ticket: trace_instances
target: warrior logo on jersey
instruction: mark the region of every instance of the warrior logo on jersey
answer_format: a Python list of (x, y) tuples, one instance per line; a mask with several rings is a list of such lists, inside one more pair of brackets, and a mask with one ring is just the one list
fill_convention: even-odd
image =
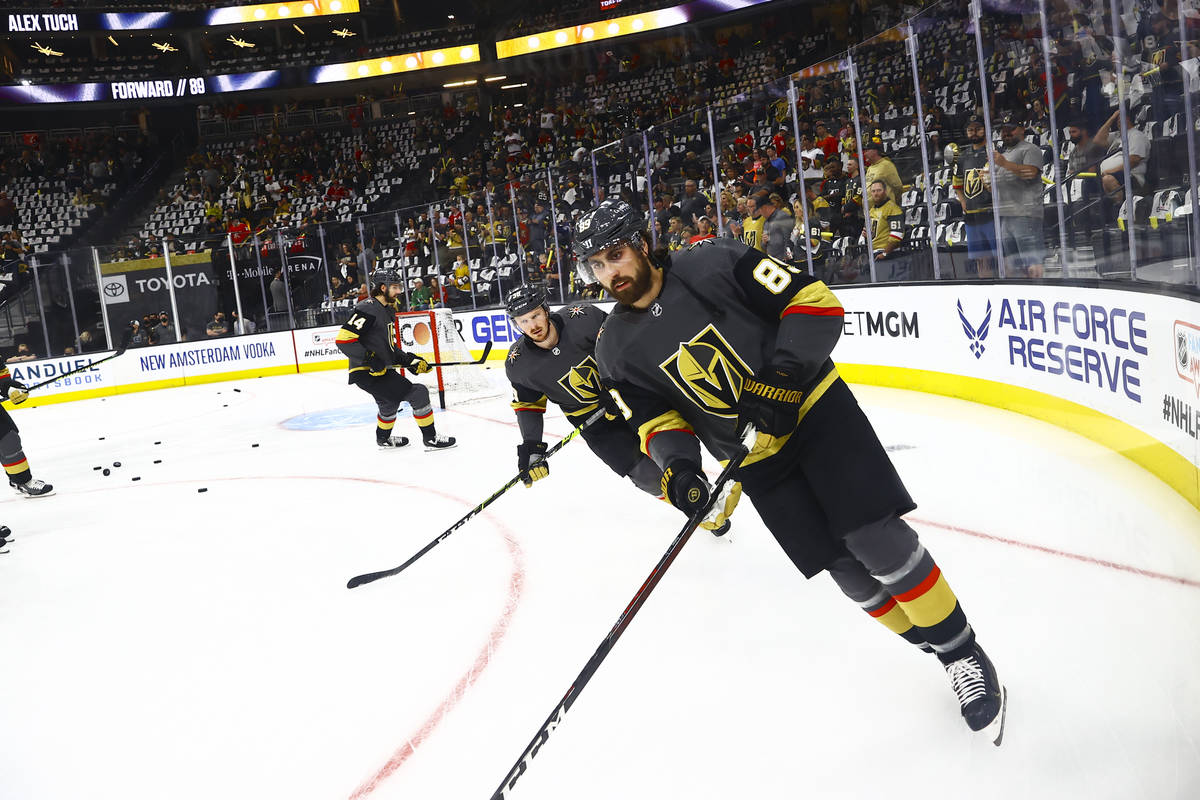
[(558, 380), (558, 384), (569, 394), (581, 403), (586, 404), (595, 403), (601, 391), (598, 366), (593, 356), (589, 355)]
[(713, 325), (709, 324), (689, 342), (681, 343), (678, 351), (660, 365), (673, 382), (688, 399), (708, 413), (722, 417), (736, 417), (736, 405), (744, 380), (753, 374), (751, 370)]

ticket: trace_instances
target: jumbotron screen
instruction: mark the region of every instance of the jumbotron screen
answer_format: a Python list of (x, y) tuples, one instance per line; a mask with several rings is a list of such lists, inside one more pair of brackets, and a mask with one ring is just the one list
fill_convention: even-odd
[(279, 2), (240, 6), (218, 7), (204, 11), (186, 12), (135, 11), (79, 13), (66, 13), (56, 10), (33, 9), (6, 13), (7, 33), (43, 33), (143, 30), (167, 28), (186, 28), (281, 21), (294, 21), (323, 16), (359, 13), (359, 0), (283, 0)]
[(402, 74), (427, 69), (478, 62), (481, 55), (477, 43), (306, 68), (298, 67), (233, 74), (65, 84), (0, 85), (0, 104), (80, 103), (85, 102), (138, 102), (201, 97), (206, 95), (337, 82)]
[(693, 0), (682, 4), (661, 9), (576, 25), (572, 27), (536, 32), (496, 42), (497, 59), (518, 56), (657, 30), (755, 6), (772, 0)]

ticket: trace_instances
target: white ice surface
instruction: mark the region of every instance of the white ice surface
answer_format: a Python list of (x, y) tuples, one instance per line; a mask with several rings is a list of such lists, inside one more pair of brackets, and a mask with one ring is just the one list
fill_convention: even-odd
[[(348, 592), (349, 576), (398, 565), (503, 483), (514, 470), (517, 436), (505, 399), (476, 403), (437, 413), (439, 430), (460, 438), (452, 452), (376, 451), (369, 399), (332, 372), (143, 393), (15, 412), (35, 475), (56, 484), (55, 497), (0, 501), (0, 520), (15, 531), (10, 554), (0, 556), (0, 797), (4, 800), (212, 800), (216, 798), (488, 798), (590, 656), (678, 530), (682, 517), (613, 476), (577, 441), (553, 458), (551, 476), (532, 489), (516, 488), (401, 575)], [(941, 668), (858, 611), (824, 575), (805, 582), (743, 501), (731, 543), (696, 535), (516, 787), (516, 798), (971, 798), (1171, 800), (1200, 797), (1200, 513), (1136, 465), (1083, 439), (1025, 417), (934, 396), (862, 387), (855, 389), (920, 507), (910, 518), (943, 569), (1010, 691), (1007, 736), (998, 750), (968, 733)], [(348, 407), (360, 422), (336, 430), (298, 431), (280, 425), (296, 415)], [(569, 425), (552, 410), (546, 431), (561, 437)], [(396, 430), (416, 439), (415, 424), (405, 415)]]

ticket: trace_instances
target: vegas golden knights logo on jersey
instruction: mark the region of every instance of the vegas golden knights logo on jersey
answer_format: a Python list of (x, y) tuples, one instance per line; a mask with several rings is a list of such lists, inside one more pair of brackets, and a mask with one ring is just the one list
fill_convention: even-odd
[(679, 349), (660, 366), (686, 397), (703, 410), (716, 416), (731, 418), (736, 417), (736, 405), (744, 380), (752, 375), (752, 371), (713, 325), (709, 324), (689, 342), (681, 343)]
[(593, 356), (589, 355), (558, 380), (558, 384), (568, 393), (582, 404), (591, 404), (597, 402), (601, 387), (598, 366)]
[(966, 197), (973, 198), (980, 195), (985, 189), (983, 178), (983, 170), (979, 169), (970, 169), (966, 172), (963, 190)]

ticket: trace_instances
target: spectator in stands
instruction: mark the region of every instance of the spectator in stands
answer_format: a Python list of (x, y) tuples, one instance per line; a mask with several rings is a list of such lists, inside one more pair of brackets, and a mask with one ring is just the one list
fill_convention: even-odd
[(269, 290), (272, 301), (272, 310), (276, 313), (284, 313), (288, 312), (288, 294), (287, 287), (284, 280), (282, 270), (276, 270), (272, 279), (269, 285)]
[(143, 345), (155, 345), (159, 343), (157, 337), (158, 318), (153, 314), (145, 314), (142, 319), (139, 329)]
[(457, 255), (453, 270), (453, 279), (454, 285), (460, 292), (469, 293), (471, 289), (470, 266), (466, 259), (465, 255)]
[[(864, 236), (870, 241), (876, 263), (876, 276), (879, 281), (905, 279), (909, 277), (907, 258), (893, 253), (903, 244), (905, 237), (904, 212), (887, 194), (887, 184), (881, 179), (876, 178), (868, 186), (870, 205), (869, 213), (870, 230), (864, 230)], [(883, 262), (889, 262), (886, 269), (879, 268)]]
[(1006, 268), (1010, 265), (1017, 269), (1005, 272), (1010, 277), (1019, 271), (1033, 278), (1041, 278), (1044, 249), (1041, 170), (1044, 156), (1040, 148), (1025, 140), (1025, 131), (1022, 123), (1007, 121), (1000, 126), (1005, 150), (995, 155), (996, 173), (994, 198), (1000, 218), (1000, 250), (1004, 255)]
[(420, 310), (430, 308), (432, 294), (430, 288), (426, 286), (421, 278), (416, 278), (409, 296), (410, 310)]
[(233, 324), (232, 330), (235, 335), (253, 334), (256, 330), (256, 324), (251, 320), (242, 318), (235, 309), (231, 313), (231, 317)]
[(894, 203), (898, 204), (903, 191), (903, 185), (895, 165), (891, 160), (883, 154), (883, 147), (881, 143), (869, 138), (863, 149), (863, 160), (867, 167), (866, 178), (868, 185), (877, 180), (882, 180), (887, 190), (889, 199)]
[(1086, 173), (1098, 174), (1100, 161), (1104, 158), (1107, 142), (1107, 131), (1104, 144), (1099, 143), (1092, 137), (1090, 129), (1086, 121), (1081, 118), (1072, 122), (1068, 128), (1068, 135), (1071, 145), (1068, 154), (1068, 159), (1066, 181)]
[[(804, 133), (801, 137), (801, 171), (805, 180), (820, 180), (823, 176), (825, 154), (823, 150), (816, 146), (811, 136)], [(786, 173), (786, 164), (785, 169), (781, 171)]]
[(340, 301), (344, 299), (348, 290), (347, 286), (343, 282), (339, 275), (335, 274), (330, 277), (330, 295), (328, 299), (331, 303)]
[(1150, 151), (1150, 142), (1147, 135), (1132, 125), (1132, 112), (1126, 115), (1125, 137), (1128, 141), (1130, 152), (1125, 154), (1120, 132), (1110, 134), (1109, 129), (1115, 122), (1119, 125), (1119, 109), (1109, 119), (1097, 133), (1094, 139), (1100, 145), (1108, 144), (1107, 154), (1099, 166), (1104, 194), (1115, 204), (1123, 203), (1125, 195), (1125, 171), (1129, 170), (1130, 184), (1135, 195), (1144, 194)]
[(130, 347), (136, 347), (147, 346), (150, 342), (149, 336), (143, 327), (141, 321), (135, 319), (130, 322), (130, 328), (132, 332), (130, 339)]
[(969, 264), (968, 271), (974, 270), (980, 278), (989, 277), (993, 274), (993, 262), (996, 250), (989, 167), (983, 122), (978, 116), (969, 117), (966, 127), (967, 147), (958, 149), (953, 168), (952, 186), (966, 216), (966, 233)]
[(814, 146), (822, 150), (826, 164), (838, 154), (838, 140), (829, 131), (824, 122), (817, 122), (815, 129), (815, 137), (813, 141)]
[(691, 237), (688, 243), (693, 244), (706, 239), (715, 238), (714, 228), (714, 224), (707, 215), (698, 217), (697, 224), (697, 231), (695, 235)]
[(217, 337), (229, 335), (229, 326), (225, 324), (225, 312), (217, 311), (204, 329), (204, 335), (211, 339), (216, 339)]
[(442, 285), (437, 277), (431, 277), (429, 288), (431, 303), (431, 308), (443, 308), (448, 306), (448, 298), (446, 288)]
[(696, 180), (689, 179), (684, 182), (684, 192), (679, 205), (681, 216), (685, 224), (694, 224), (699, 217), (704, 215), (708, 199), (698, 191), (698, 184)]
[(5, 191), (0, 190), (0, 226), (16, 226), (19, 222), (19, 216), (17, 207), (13, 200), (9, 197)]
[(154, 337), (157, 343), (162, 344), (168, 344), (175, 343), (178, 339), (175, 328), (170, 323), (170, 318), (166, 311), (160, 311), (157, 317), (157, 325), (154, 329)]
[(772, 193), (766, 203), (761, 207), (760, 212), (767, 220), (763, 231), (764, 243), (767, 254), (782, 261), (792, 260), (791, 245), (791, 235), (795, 225), (795, 219), (789, 211), (786, 203), (780, 194)]
[(740, 238), (746, 245), (765, 252), (765, 245), (763, 241), (763, 236), (766, 220), (759, 212), (757, 197), (748, 197), (745, 202), (745, 212), (742, 216), (741, 226), (742, 232)]
[(22, 342), (17, 345), (17, 349), (15, 354), (5, 359), (8, 362), (20, 362), (36, 360), (38, 357), (36, 353), (32, 351), (27, 343)]

